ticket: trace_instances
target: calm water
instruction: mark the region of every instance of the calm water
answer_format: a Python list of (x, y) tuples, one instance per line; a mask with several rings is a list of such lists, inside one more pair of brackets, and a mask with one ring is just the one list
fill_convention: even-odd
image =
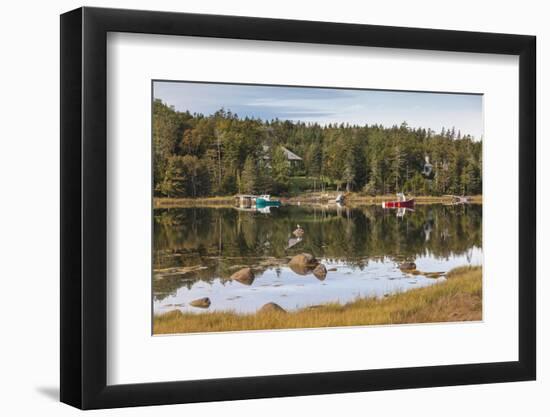
[[(161, 313), (176, 309), (200, 313), (205, 311), (232, 310), (239, 312), (252, 312), (269, 302), (274, 302), (288, 310), (330, 302), (346, 303), (360, 296), (383, 296), (436, 283), (445, 279), (403, 273), (397, 266), (404, 261), (414, 261), (421, 272), (446, 272), (457, 266), (482, 264), (482, 205), (448, 206), (434, 205), (418, 205), (415, 210), (401, 213), (376, 206), (367, 206), (358, 208), (285, 206), (264, 212), (250, 212), (229, 208), (192, 208), (155, 210), (153, 295), (154, 313)], [(303, 271), (294, 271), (286, 265), (290, 257), (303, 252), (311, 253), (330, 270), (323, 281), (309, 273), (303, 276)], [(256, 276), (252, 282), (242, 283), (228, 278), (243, 267), (252, 267)], [(209, 296), (212, 305), (206, 309), (189, 306), (190, 301)], [(306, 231), (300, 240), (292, 235), (298, 224)]]

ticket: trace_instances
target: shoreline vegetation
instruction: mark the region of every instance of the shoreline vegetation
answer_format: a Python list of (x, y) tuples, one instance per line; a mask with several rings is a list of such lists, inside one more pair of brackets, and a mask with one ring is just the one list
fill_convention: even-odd
[(465, 321), (482, 321), (482, 266), (454, 268), (445, 275), (446, 280), (427, 287), (415, 289), (381, 298), (359, 298), (347, 304), (331, 303), (307, 307), (296, 311), (286, 312), (277, 305), (270, 302), (258, 312), (251, 314), (240, 314), (230, 311), (222, 312), (186, 313), (176, 310), (160, 315), (154, 315), (153, 334), (162, 334), (280, 329), (309, 328), (420, 323), (456, 322)]
[[(165, 197), (154, 197), (153, 202), (153, 207), (156, 208), (201, 207), (226, 207), (235, 205), (235, 195), (227, 196), (175, 198)], [(334, 200), (339, 193), (333, 192), (307, 192), (302, 194), (286, 197), (273, 196), (284, 204), (296, 204), (305, 205), (326, 204)], [(346, 204), (351, 206), (380, 204), (384, 201), (388, 201), (395, 200), (395, 195), (378, 195), (374, 196), (351, 192), (346, 194)], [(452, 199), (448, 196), (437, 196), (422, 195), (411, 197), (415, 199), (416, 204), (440, 204), (451, 203)], [(469, 202), (473, 204), (482, 204), (483, 196), (480, 195), (469, 196)]]

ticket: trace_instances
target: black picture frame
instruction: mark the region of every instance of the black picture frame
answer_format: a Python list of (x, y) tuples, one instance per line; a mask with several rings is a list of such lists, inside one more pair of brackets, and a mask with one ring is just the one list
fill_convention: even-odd
[[(291, 396), (532, 380), (536, 378), (536, 60), (536, 38), (532, 36), (273, 19), (84, 7), (61, 15), (61, 310), (61, 401), (79, 408), (87, 409)], [(519, 361), (405, 368), (280, 375), (107, 386), (107, 180), (106, 41), (108, 32), (120, 32), (328, 44), (517, 55), (519, 59), (519, 320)]]

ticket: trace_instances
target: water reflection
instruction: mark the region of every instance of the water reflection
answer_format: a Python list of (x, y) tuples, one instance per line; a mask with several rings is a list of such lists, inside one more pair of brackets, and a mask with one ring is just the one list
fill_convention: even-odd
[[(265, 212), (241, 211), (231, 208), (191, 208), (154, 210), (154, 268), (153, 295), (155, 312), (160, 312), (175, 308), (194, 312), (188, 303), (193, 299), (208, 296), (213, 301), (208, 311), (230, 309), (241, 311), (253, 311), (266, 302), (274, 301), (290, 309), (327, 301), (345, 302), (359, 295), (383, 295), (413, 287), (432, 284), (434, 280), (420, 275), (412, 276), (399, 270), (398, 263), (405, 261), (416, 262), (418, 269), (427, 272), (446, 271), (457, 265), (482, 263), (481, 241), (482, 205), (459, 206), (419, 205), (412, 211), (399, 212), (385, 210), (377, 206), (352, 208), (332, 206), (323, 207), (285, 206)], [(325, 264), (328, 270), (326, 278), (318, 279), (307, 269), (287, 265), (289, 258), (303, 252), (312, 253)], [(229, 277), (244, 266), (252, 268), (255, 277), (244, 282), (233, 281)], [(296, 234), (297, 226), (304, 232)]]

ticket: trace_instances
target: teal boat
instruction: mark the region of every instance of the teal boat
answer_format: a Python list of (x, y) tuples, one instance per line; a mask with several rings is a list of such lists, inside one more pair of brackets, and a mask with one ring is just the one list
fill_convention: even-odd
[(255, 201), (256, 205), (256, 207), (260, 208), (265, 207), (279, 207), (282, 203), (278, 200), (272, 200), (269, 195), (262, 195), (257, 197)]

